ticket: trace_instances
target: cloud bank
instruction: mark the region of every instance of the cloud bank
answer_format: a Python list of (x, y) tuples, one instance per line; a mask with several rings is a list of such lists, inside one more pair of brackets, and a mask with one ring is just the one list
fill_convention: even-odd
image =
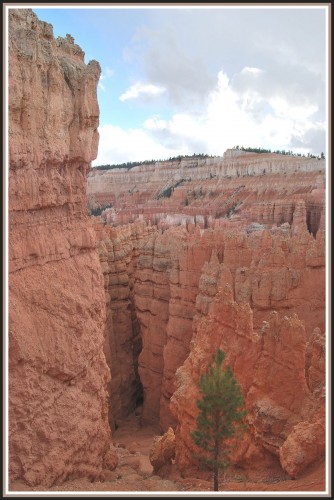
[[(124, 88), (117, 98), (130, 118), (140, 109), (141, 122), (134, 127), (122, 128), (109, 124), (101, 126), (99, 155), (94, 164), (166, 158), (180, 154), (204, 153), (222, 155), (227, 148), (237, 145), (292, 150), (296, 152), (319, 154), (326, 151), (326, 21), (324, 8), (254, 8), (190, 9), (152, 9), (124, 49), (124, 61), (132, 67), (135, 83)], [(147, 114), (143, 118), (143, 108)]]
[[(163, 159), (180, 154), (206, 153), (221, 156), (227, 148), (238, 145), (282, 149), (293, 148), (297, 152), (305, 153), (313, 151), (317, 154), (325, 150), (325, 133), (326, 129), (324, 121), (314, 122), (313, 117), (318, 110), (317, 106), (308, 99), (293, 100), (289, 94), (277, 92), (262, 92), (262, 87), (268, 85), (268, 74), (259, 68), (244, 68), (231, 79), (222, 71), (218, 72), (215, 88), (208, 94), (206, 105), (201, 112), (188, 112), (174, 113), (169, 120), (157, 115), (149, 116), (139, 128), (125, 130), (117, 126), (107, 125), (100, 128), (100, 136), (99, 155), (94, 165), (151, 159)], [(133, 98), (137, 94), (133, 90)], [(136, 96), (141, 96), (139, 91)], [(128, 94), (130, 100), (130, 90)]]

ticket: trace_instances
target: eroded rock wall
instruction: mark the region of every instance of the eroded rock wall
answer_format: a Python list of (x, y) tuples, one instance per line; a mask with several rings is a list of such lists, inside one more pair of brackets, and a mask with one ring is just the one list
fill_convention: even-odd
[(315, 236), (319, 228), (324, 229), (325, 201), (325, 160), (296, 157), (285, 155), (244, 153), (228, 150), (223, 157), (200, 159), (187, 159), (136, 166), (132, 169), (94, 170), (88, 175), (89, 208), (108, 207), (103, 213), (106, 221), (114, 225), (124, 224), (138, 220), (144, 220), (165, 229), (172, 226), (182, 225), (187, 227), (195, 224), (202, 228), (233, 227), (239, 230), (244, 230), (253, 222), (262, 224), (269, 229), (274, 226), (292, 222), (297, 205), (301, 201), (306, 202), (308, 230)]
[(167, 430), (170, 425), (175, 425), (175, 421), (169, 409), (170, 398), (175, 389), (174, 382), (175, 371), (184, 361), (188, 355), (192, 336), (192, 321), (196, 311), (195, 306), (202, 266), (210, 257), (213, 245), (217, 243), (217, 236), (213, 233), (201, 236), (199, 228), (190, 233), (182, 227), (168, 229), (164, 232), (158, 231), (154, 237), (143, 249), (143, 254), (138, 263), (135, 290), (135, 303), (142, 334), (143, 348), (139, 360), (141, 378), (144, 388), (144, 404), (143, 419), (158, 418), (162, 429)]
[(106, 298), (107, 318), (105, 328), (105, 349), (107, 361), (112, 375), (109, 385), (110, 411), (109, 417), (111, 426), (117, 425), (117, 420), (127, 415), (136, 408), (136, 403), (142, 398), (142, 388), (138, 372), (138, 357), (142, 350), (142, 341), (135, 303), (134, 287), (138, 257), (141, 253), (141, 249), (149, 238), (156, 232), (156, 228), (149, 226), (144, 222), (139, 222), (114, 228), (95, 222), (94, 226), (97, 234), (98, 242), (98, 249), (104, 280)]
[[(316, 241), (305, 229), (297, 237), (283, 229), (279, 232), (260, 231), (249, 234), (235, 233), (223, 233), (219, 242), (217, 230), (213, 232), (220, 244), (213, 248), (211, 259), (204, 264), (198, 285), (199, 289), (196, 299), (196, 311), (192, 324), (193, 330), (189, 356), (174, 375), (174, 391), (169, 408), (176, 420), (176, 462), (184, 474), (195, 473), (197, 465), (193, 458), (195, 448), (189, 432), (195, 428), (197, 412), (195, 401), (199, 398), (198, 380), (208, 364), (212, 354), (219, 347), (224, 350), (246, 398), (248, 431), (233, 458), (234, 463), (246, 470), (262, 469), (269, 473), (280, 465), (291, 477), (295, 477), (325, 454), (325, 335), (325, 286), (324, 233), (319, 233)], [(321, 323), (321, 329), (315, 326)]]
[(51, 25), (38, 20), (30, 9), (9, 9), (9, 192), (9, 480), (22, 479), (31, 484), (49, 486), (71, 477), (83, 476), (97, 478), (104, 468), (115, 466), (115, 457), (111, 449), (111, 436), (108, 424), (108, 405), (106, 388), (110, 375), (103, 350), (104, 339), (103, 332), (106, 314), (102, 275), (97, 254), (95, 233), (87, 216), (86, 175), (97, 152), (99, 111), (96, 94), (100, 68), (97, 62), (84, 63), (84, 54), (71, 37), (54, 39)]
[[(198, 318), (208, 314), (208, 310), (218, 291), (220, 283), (230, 284), (236, 304), (247, 304), (251, 307), (253, 330), (259, 333), (270, 312), (275, 310), (283, 314), (297, 314), (305, 323), (304, 334), (306, 343), (316, 326), (325, 331), (325, 231), (318, 231), (316, 239), (306, 230), (305, 218), (294, 225), (284, 225), (271, 231), (261, 229), (250, 233), (217, 229), (202, 230), (197, 227), (173, 227), (163, 231), (141, 222), (113, 228), (101, 224), (101, 231), (110, 238), (104, 242), (110, 248), (107, 266), (102, 256), (102, 264), (112, 277), (110, 282), (113, 296), (109, 308), (114, 316), (114, 330), (118, 332), (113, 338), (117, 345), (111, 369), (118, 381), (115, 385), (116, 393), (121, 386), (119, 381), (124, 369), (129, 363), (136, 367), (137, 361), (131, 361), (133, 338), (139, 339), (141, 351), (138, 360), (138, 370), (143, 389), (144, 402), (143, 421), (159, 421), (162, 429), (167, 430), (170, 425), (175, 426), (176, 422), (169, 408), (170, 399), (175, 389), (175, 373), (189, 355), (192, 340), (196, 335)], [(126, 399), (129, 392), (124, 386), (121, 392)], [(133, 318), (137, 320), (138, 331), (133, 329)], [(135, 382), (129, 382), (124, 372), (123, 377), (129, 387)], [(114, 238), (119, 253), (114, 252)], [(300, 214), (306, 211), (303, 205)], [(135, 404), (133, 397), (131, 405)]]
[[(195, 402), (199, 399), (198, 380), (210, 362), (212, 353), (219, 347), (226, 353), (226, 363), (230, 365), (245, 396), (247, 431), (239, 442), (232, 456), (232, 462), (245, 469), (274, 470), (275, 462), (273, 457), (291, 477), (295, 477), (325, 454), (325, 394), (324, 353), (320, 347), (324, 341), (324, 335), (317, 330), (307, 346), (303, 322), (295, 315), (281, 317), (273, 310), (259, 333), (253, 331), (252, 311), (248, 303), (238, 304), (233, 300), (232, 287), (223, 279), (206, 315), (201, 311), (195, 322), (196, 334), (193, 339), (190, 355), (176, 373), (176, 390), (171, 400), (171, 409), (177, 421), (176, 434), (176, 462), (185, 476), (197, 466), (192, 454), (197, 452), (189, 433), (196, 428), (197, 409)], [(307, 373), (317, 373), (317, 391), (310, 384), (310, 378)]]
[[(139, 245), (133, 272), (133, 303), (142, 342), (142, 350), (138, 359), (138, 371), (143, 387), (143, 422), (158, 421), (162, 430), (176, 428), (177, 451), (175, 460), (186, 475), (194, 465), (192, 458), (193, 446), (188, 433), (195, 425), (198, 372), (218, 345), (224, 348), (237, 371), (246, 372), (238, 378), (244, 380), (249, 416), (249, 431), (233, 461), (250, 470), (257, 462), (269, 472), (286, 470), (293, 478), (324, 454), (324, 334), (315, 340), (314, 331), (325, 332), (325, 312), (326, 242), (323, 173), (306, 169), (292, 173), (287, 161), (285, 174), (247, 175), (206, 181), (217, 187), (215, 197), (203, 191), (203, 181), (197, 184), (182, 212), (176, 212), (178, 199), (182, 204), (189, 194), (176, 187), (170, 200), (156, 200), (162, 213), (157, 213), (152, 198), (138, 206), (135, 218), (155, 223)], [(107, 209), (104, 223), (118, 230), (134, 215), (132, 207), (123, 198), (124, 207)], [(226, 286), (230, 287), (228, 294), (233, 309), (221, 305), (222, 296), (220, 290)], [(211, 322), (210, 310), (214, 307), (226, 312), (216, 316), (213, 329), (202, 326)], [(229, 331), (223, 343), (219, 344), (216, 335), (225, 335), (225, 330)], [(271, 334), (267, 335), (264, 322), (270, 323)], [(272, 324), (278, 313), (276, 331)], [(197, 349), (197, 339), (202, 337), (202, 343)], [(150, 187), (148, 183), (145, 192), (149, 196)], [(137, 191), (136, 200), (144, 194)], [(192, 359), (196, 365), (196, 371), (191, 365)]]

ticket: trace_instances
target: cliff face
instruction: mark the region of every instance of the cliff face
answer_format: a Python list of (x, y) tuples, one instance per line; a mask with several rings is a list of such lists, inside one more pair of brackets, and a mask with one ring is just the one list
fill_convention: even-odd
[[(109, 248), (108, 252), (100, 254), (106, 280), (106, 287), (112, 297), (108, 305), (113, 317), (113, 326), (106, 335), (112, 345), (116, 345), (111, 363), (111, 371), (117, 382), (111, 382), (114, 388), (111, 399), (115, 417), (124, 415), (136, 406), (136, 387), (143, 386), (143, 420), (147, 422), (159, 421), (162, 429), (167, 430), (170, 425), (175, 427), (177, 423), (170, 410), (170, 400), (176, 388), (175, 372), (184, 362), (192, 350), (192, 340), (196, 337), (198, 319), (206, 316), (222, 284), (229, 284), (236, 304), (250, 307), (252, 315), (252, 329), (257, 336), (261, 334), (263, 324), (273, 310), (286, 315), (297, 314), (304, 321), (303, 334), (305, 343), (311, 338), (314, 328), (319, 327), (323, 332), (325, 327), (325, 240), (323, 231), (319, 231), (315, 240), (299, 220), (297, 226), (276, 228), (271, 231), (242, 232), (194, 228), (173, 227), (163, 231), (142, 222), (111, 228), (107, 225), (96, 225), (98, 233), (103, 240), (103, 248)], [(126, 382), (123, 388), (121, 380)]]
[(235, 156), (236, 151), (228, 150), (223, 158), (192, 159), (170, 162), (158, 162), (154, 164), (137, 166), (131, 169), (93, 170), (88, 177), (88, 196), (90, 208), (113, 206), (104, 211), (103, 215), (106, 221), (114, 226), (140, 220), (145, 220), (162, 228), (180, 225), (186, 226), (197, 225), (202, 228), (233, 227), (239, 230), (244, 230), (253, 222), (259, 223), (270, 229), (274, 225), (291, 224), (294, 218), (300, 202), (305, 203), (307, 229), (315, 236), (319, 229), (325, 229), (325, 160), (320, 160), (273, 154), (254, 154), (246, 153)]
[(251, 176), (264, 176), (269, 174), (290, 175), (294, 173), (324, 173), (325, 161), (316, 159), (297, 157), (272, 153), (261, 154), (230, 150), (227, 150), (223, 157), (218, 157), (199, 159), (184, 159), (172, 161), (161, 161), (146, 165), (139, 165), (129, 169), (124, 168), (104, 170), (94, 170), (89, 174), (88, 193), (93, 202), (95, 196), (99, 196), (104, 193), (112, 192), (118, 195), (122, 190), (122, 184), (127, 184), (128, 188), (135, 185), (139, 190), (143, 191), (142, 185), (146, 184), (147, 188), (152, 191), (163, 187), (161, 183), (184, 180), (203, 180), (212, 178), (221, 179)]
[[(133, 275), (131, 309), (137, 320), (142, 347), (138, 359), (138, 373), (143, 390), (143, 421), (158, 421), (165, 432), (171, 426), (176, 429), (177, 450), (176, 461), (184, 471), (190, 470), (192, 445), (189, 441), (189, 430), (195, 426), (197, 373), (193, 374), (191, 365), (202, 320), (207, 319), (212, 306), (218, 299), (220, 288), (228, 284), (235, 307), (230, 330), (238, 327), (248, 309), (250, 315), (245, 332), (248, 342), (239, 344), (231, 334), (223, 345), (226, 350), (237, 348), (239, 353), (238, 362), (248, 375), (255, 392), (260, 383), (251, 381), (261, 358), (260, 378), (274, 377), (271, 364), (265, 361), (273, 357), (272, 365), (286, 368), (279, 347), (260, 344), (256, 339), (262, 338), (263, 322), (268, 322), (271, 312), (291, 319), (292, 328), (285, 322), (277, 335), (283, 338), (284, 349), (296, 350), (295, 357), (287, 362), (290, 371), (286, 381), (283, 375), (278, 377), (278, 387), (264, 386), (261, 394), (247, 400), (252, 428), (237, 463), (249, 467), (261, 457), (264, 466), (271, 467), (279, 465), (294, 476), (323, 454), (323, 414), (319, 421), (305, 418), (305, 409), (313, 405), (312, 415), (320, 415), (324, 408), (324, 399), (313, 401), (313, 396), (302, 392), (294, 393), (294, 378), (302, 379), (302, 386), (309, 385), (302, 373), (308, 369), (323, 386), (324, 376), (309, 366), (311, 347), (305, 355), (305, 345), (311, 340), (315, 327), (325, 332), (325, 161), (272, 154), (253, 154), (228, 150), (223, 158), (193, 159), (137, 166), (129, 170), (93, 170), (88, 178), (90, 208), (107, 207), (100, 215), (105, 224), (119, 233), (122, 227), (137, 227), (146, 222), (152, 231), (143, 237), (131, 265), (128, 260), (126, 266)], [(229, 320), (220, 315), (215, 321), (215, 330), (205, 330), (203, 342), (208, 355), (220, 344), (214, 341), (216, 332), (223, 331)], [(309, 446), (300, 440), (303, 433), (310, 435), (314, 431), (317, 438)], [(291, 391), (298, 401), (298, 409), (291, 409), (288, 395)], [(300, 345), (289, 339), (296, 326)], [(287, 393), (275, 394), (284, 378)], [(302, 321), (297, 329), (294, 314)], [(298, 453), (306, 455), (298, 465)], [(207, 361), (203, 358), (195, 362), (202, 366)]]
[[(199, 399), (198, 380), (210, 362), (211, 355), (219, 346), (226, 354), (226, 363), (230, 365), (245, 395), (247, 414), (247, 431), (232, 456), (232, 462), (247, 470), (261, 469), (273, 472), (276, 466), (273, 457), (277, 457), (282, 467), (291, 477), (295, 477), (307, 467), (325, 454), (325, 393), (324, 350), (319, 356), (319, 345), (324, 345), (324, 336), (317, 330), (307, 345), (305, 338), (304, 324), (295, 316), (283, 318), (273, 311), (259, 334), (253, 332), (252, 313), (248, 303), (238, 304), (234, 301), (231, 287), (227, 280), (223, 279), (207, 314), (203, 315), (201, 308), (194, 324), (195, 332), (189, 357), (176, 373), (177, 389), (171, 399), (171, 409), (177, 420), (176, 435), (176, 462), (185, 475), (196, 466), (192, 454), (197, 451), (190, 437), (190, 431), (195, 429), (197, 410), (195, 402)], [(317, 390), (312, 386), (310, 374), (317, 370)], [(312, 355), (306, 356), (306, 350), (318, 354)]]
[(133, 411), (142, 398), (142, 386), (138, 373), (138, 358), (142, 348), (142, 340), (135, 305), (134, 285), (138, 258), (142, 248), (156, 229), (152, 227), (147, 227), (144, 222), (113, 228), (96, 223), (94, 225), (98, 240), (98, 249), (104, 280), (107, 311), (107, 317), (105, 327), (105, 351), (108, 364), (111, 370), (112, 376), (108, 386), (111, 405), (109, 417), (112, 428), (119, 418), (123, 417)]
[(31, 485), (40, 484), (47, 486), (73, 476), (99, 477), (103, 468), (115, 466), (107, 415), (108, 407), (106, 386), (110, 376), (103, 351), (105, 312), (103, 281), (97, 254), (95, 233), (87, 216), (86, 176), (91, 160), (96, 157), (98, 138), (97, 130), (99, 111), (95, 92), (101, 69), (96, 61), (84, 64), (84, 54), (71, 37), (54, 39), (51, 25), (42, 22), (28, 9), (9, 10), (9, 388), (9, 474), (11, 480), (23, 479)]
[[(175, 374), (175, 390), (169, 407), (176, 420), (176, 462), (185, 475), (196, 468), (193, 458), (195, 447), (190, 437), (190, 431), (195, 429), (197, 412), (195, 401), (199, 398), (198, 379), (210, 362), (211, 354), (219, 347), (224, 351), (245, 396), (248, 429), (231, 461), (246, 470), (274, 471), (278, 463), (291, 477), (295, 477), (325, 454), (325, 353), (324, 316), (325, 292), (324, 232), (315, 239), (300, 224), (298, 236), (282, 227), (281, 231), (262, 231), (246, 234), (225, 233), (220, 255), (215, 249), (209, 262), (204, 264), (199, 283), (189, 356)], [(322, 304), (320, 317), (316, 313), (317, 305)], [(315, 326), (319, 321), (322, 331)]]

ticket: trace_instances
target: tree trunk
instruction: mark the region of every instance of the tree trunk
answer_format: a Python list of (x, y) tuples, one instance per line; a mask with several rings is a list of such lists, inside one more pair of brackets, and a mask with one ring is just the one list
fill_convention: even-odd
[(214, 491), (218, 491), (218, 461), (215, 461), (214, 466)]
[(215, 442), (214, 457), (214, 491), (218, 491), (218, 470), (219, 452), (219, 442), (216, 438)]

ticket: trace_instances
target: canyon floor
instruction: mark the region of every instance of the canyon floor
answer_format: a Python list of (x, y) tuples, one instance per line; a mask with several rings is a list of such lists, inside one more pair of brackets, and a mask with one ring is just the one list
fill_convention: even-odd
[[(192, 477), (182, 478), (178, 472), (171, 467), (168, 477), (162, 478), (153, 474), (153, 469), (149, 459), (149, 453), (155, 437), (160, 435), (158, 426), (152, 425), (142, 426), (138, 416), (132, 414), (127, 418), (120, 421), (118, 429), (114, 432), (113, 441), (116, 448), (119, 462), (115, 470), (106, 472), (104, 481), (92, 482), (84, 478), (67, 481), (60, 485), (51, 487), (47, 491), (68, 492), (66, 491), (109, 492), (128, 491), (126, 492), (172, 492), (199, 492), (208, 493), (212, 492), (212, 481)], [(311, 468), (295, 480), (287, 479), (276, 474), (270, 479), (267, 474), (257, 471), (257, 478), (250, 482), (242, 473), (230, 472), (225, 479), (220, 481), (220, 491), (241, 492), (268, 492), (272, 491), (289, 492), (307, 491), (318, 492), (325, 492), (325, 460), (316, 466)], [(19, 480), (10, 484), (10, 491), (46, 491), (42, 486), (30, 487)]]

